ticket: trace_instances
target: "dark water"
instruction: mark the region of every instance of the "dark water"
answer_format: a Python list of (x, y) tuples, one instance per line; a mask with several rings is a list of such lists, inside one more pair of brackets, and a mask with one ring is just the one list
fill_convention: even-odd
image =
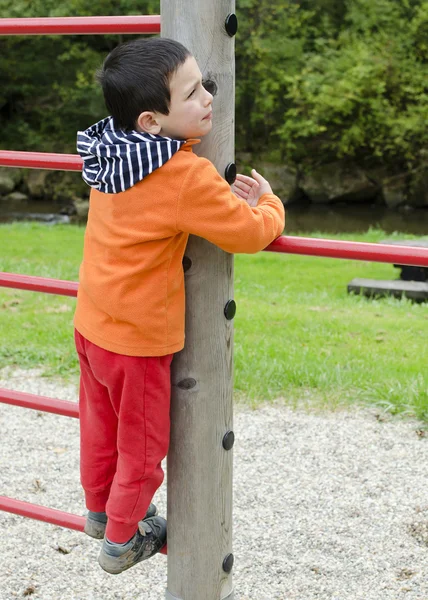
[(29, 221), (40, 222), (49, 224), (62, 223), (68, 223), (72, 222), (71, 218), (66, 214), (62, 214), (62, 207), (51, 203), (37, 202), (22, 203), (12, 208), (4, 206), (0, 201), (0, 223), (10, 223), (16, 221)]
[[(286, 230), (292, 232), (359, 233), (365, 232), (370, 228), (378, 228), (388, 233), (398, 232), (419, 235), (428, 235), (428, 209), (391, 210), (376, 206), (344, 206), (310, 205), (306, 207), (291, 207), (287, 209), (287, 225)], [(34, 202), (16, 207), (14, 211), (7, 210), (0, 204), (0, 223), (26, 220), (44, 222), (49, 224), (60, 223), (77, 222), (64, 214), (60, 214), (61, 208), (56, 205), (40, 202)]]
[(291, 208), (287, 210), (287, 229), (294, 232), (314, 232), (319, 231), (329, 233), (364, 233), (370, 228), (381, 229), (387, 233), (397, 232), (418, 235), (428, 235), (428, 209), (391, 210), (382, 207), (358, 206), (338, 206), (334, 207), (327, 205), (310, 205), (304, 208)]

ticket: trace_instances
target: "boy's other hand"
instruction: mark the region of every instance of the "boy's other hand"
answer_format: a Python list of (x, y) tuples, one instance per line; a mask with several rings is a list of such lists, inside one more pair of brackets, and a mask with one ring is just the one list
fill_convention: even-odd
[(268, 193), (272, 194), (273, 193), (269, 182), (264, 178), (253, 168), (251, 172), (253, 177), (249, 177), (242, 174), (238, 174), (232, 188), (234, 194), (239, 198), (244, 200), (252, 207), (257, 206), (259, 200), (262, 195)]

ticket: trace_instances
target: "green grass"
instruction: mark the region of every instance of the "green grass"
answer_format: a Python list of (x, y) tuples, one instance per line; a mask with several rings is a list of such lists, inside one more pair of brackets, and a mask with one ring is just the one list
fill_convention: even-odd
[[(237, 398), (253, 404), (282, 397), (290, 404), (333, 407), (354, 403), (373, 403), (394, 413), (404, 413), (428, 420), (428, 376), (427, 361), (428, 305), (393, 299), (368, 300), (358, 296), (349, 296), (346, 291), (347, 282), (356, 277), (388, 279), (398, 277), (392, 265), (366, 262), (264, 253), (254, 256), (238, 255), (235, 262), (235, 299), (237, 303), (235, 322), (235, 390)], [(74, 299), (9, 289), (0, 289), (0, 361), (3, 366), (42, 367), (46, 375), (75, 376), (78, 371), (72, 336)], [(5, 271), (65, 279), (77, 280), (84, 229), (72, 226), (27, 224), (0, 225), (1, 248), (0, 270)], [(352, 235), (353, 240), (374, 242), (393, 237), (374, 230), (362, 235)], [(319, 233), (311, 236), (350, 240), (350, 235), (334, 236)], [(395, 234), (395, 238), (413, 237)]]
[[(46, 375), (60, 375), (65, 377), (79, 373), (72, 337), (73, 327), (72, 322), (75, 303), (75, 299), (62, 296), (49, 295), (5, 288), (0, 288), (0, 364), (28, 368), (38, 366), (42, 367)], [(77, 281), (79, 264), (81, 259), (84, 229), (80, 227), (61, 225), (49, 226), (31, 223), (0, 225), (1, 250), (0, 255), (0, 271)]]

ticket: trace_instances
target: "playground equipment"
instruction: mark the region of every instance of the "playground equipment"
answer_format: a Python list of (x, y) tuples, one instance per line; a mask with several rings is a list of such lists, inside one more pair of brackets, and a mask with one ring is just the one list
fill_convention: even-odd
[[(189, 241), (183, 266), (186, 274), (186, 348), (175, 358), (172, 376), (172, 420), (171, 445), (168, 457), (168, 571), (167, 600), (232, 600), (234, 596), (231, 573), (233, 565), (232, 542), (232, 449), (234, 442), (232, 404), (233, 318), (235, 311), (233, 296), (233, 257), (199, 238), (192, 237)], [(158, 33), (179, 40), (192, 51), (201, 67), (218, 85), (220, 94), (216, 97), (214, 131), (195, 150), (210, 159), (230, 183), (233, 179), (234, 134), (233, 129), (234, 101), (234, 35), (237, 26), (233, 0), (161, 0), (161, 16), (59, 18), (27, 19), (0, 19), (0, 35), (135, 33)], [(267, 251), (428, 266), (428, 249), (304, 238), (280, 237), (268, 247)], [(0, 151), (0, 166), (80, 171), (82, 163), (78, 156), (39, 153)], [(82, 531), (85, 518), (48, 508), (0, 496), (0, 510)], [(71, 296), (77, 295), (78, 283), (0, 272), (0, 286)], [(0, 402), (78, 418), (78, 406), (74, 403), (1, 389)]]

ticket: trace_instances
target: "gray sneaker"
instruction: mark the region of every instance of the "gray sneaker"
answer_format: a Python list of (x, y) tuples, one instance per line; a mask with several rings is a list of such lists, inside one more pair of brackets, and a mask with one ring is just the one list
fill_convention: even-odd
[[(84, 528), (84, 532), (89, 536), (96, 539), (102, 539), (104, 538), (107, 521), (107, 517), (106, 513), (97, 513), (89, 512), (87, 516)], [(151, 503), (144, 518), (145, 519), (153, 517), (158, 514), (157, 507)]]
[(140, 562), (149, 558), (159, 552), (166, 543), (167, 531), (167, 523), (165, 519), (161, 517), (152, 517), (139, 522), (138, 529), (133, 538), (127, 543), (123, 545), (111, 543), (104, 539), (98, 561), (103, 570), (111, 574), (118, 574), (126, 570)]

